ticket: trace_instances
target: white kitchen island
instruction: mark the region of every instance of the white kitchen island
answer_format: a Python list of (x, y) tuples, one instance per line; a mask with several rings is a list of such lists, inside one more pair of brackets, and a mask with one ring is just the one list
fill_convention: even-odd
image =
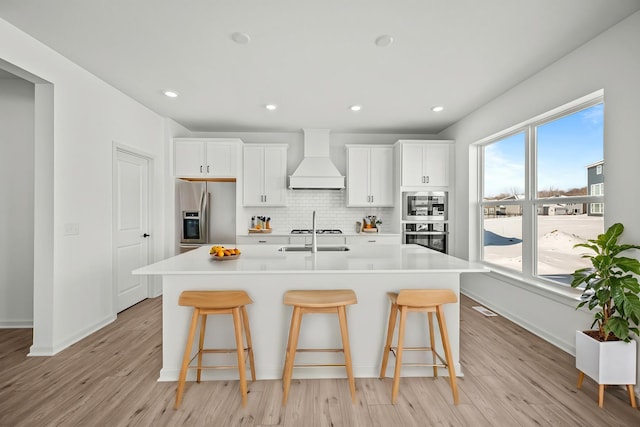
[[(178, 306), (179, 294), (185, 290), (212, 289), (245, 289), (255, 302), (247, 307), (255, 356), (257, 379), (275, 379), (281, 377), (292, 308), (282, 304), (284, 292), (293, 289), (352, 289), (357, 293), (358, 304), (349, 306), (347, 310), (354, 376), (359, 377), (378, 377), (390, 306), (385, 292), (409, 288), (448, 288), (459, 294), (460, 275), (487, 272), (485, 267), (415, 245), (349, 245), (350, 250), (345, 252), (279, 252), (280, 245), (239, 245), (242, 254), (237, 260), (221, 261), (211, 259), (206, 246), (136, 270), (134, 274), (162, 276), (163, 296), (163, 358), (159, 381), (177, 381), (192, 309)], [(337, 315), (316, 314), (303, 317), (298, 348), (341, 347)], [(230, 316), (210, 316), (207, 326), (206, 346), (233, 348), (235, 344)], [(445, 312), (457, 374), (462, 375), (459, 364), (459, 304), (448, 304)], [(426, 344), (426, 317), (422, 314), (411, 314), (408, 318), (405, 346), (417, 346)], [(344, 367), (295, 368), (293, 378), (345, 378)], [(342, 353), (298, 353), (296, 362), (342, 363)], [(237, 370), (210, 370), (203, 373), (203, 379), (237, 379)], [(234, 356), (211, 355), (210, 364), (235, 364)], [(432, 369), (403, 367), (403, 375), (430, 375)], [(404, 361), (428, 357), (417, 352), (407, 352)], [(392, 375), (393, 363), (391, 359), (387, 374)], [(189, 372), (192, 380), (196, 372)]]

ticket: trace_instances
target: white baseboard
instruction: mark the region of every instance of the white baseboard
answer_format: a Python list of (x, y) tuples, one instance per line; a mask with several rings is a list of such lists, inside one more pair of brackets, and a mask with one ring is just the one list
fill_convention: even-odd
[(0, 320), (0, 329), (18, 329), (33, 328), (33, 319), (25, 319), (23, 320)]
[(56, 354), (77, 342), (97, 331), (107, 325), (113, 322), (116, 318), (116, 314), (109, 314), (99, 321), (81, 330), (59, 343), (54, 343), (53, 347), (45, 346), (36, 346), (35, 344), (31, 346), (28, 356), (52, 356)]
[(570, 354), (575, 355), (575, 342), (567, 342), (554, 335), (550, 334), (546, 331), (539, 328), (534, 324), (523, 318), (517, 314), (504, 307), (499, 306), (468, 289), (461, 289), (461, 293), (482, 304), (488, 308), (537, 336), (545, 340), (553, 345)]

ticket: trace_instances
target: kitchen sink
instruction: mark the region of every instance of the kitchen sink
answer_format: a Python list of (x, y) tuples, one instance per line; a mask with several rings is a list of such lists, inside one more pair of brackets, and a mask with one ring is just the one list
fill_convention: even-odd
[[(284, 252), (312, 252), (312, 246), (283, 246), (277, 250)], [(349, 247), (345, 246), (318, 246), (317, 249), (318, 252), (331, 251), (335, 251), (339, 252), (346, 251), (350, 251)]]

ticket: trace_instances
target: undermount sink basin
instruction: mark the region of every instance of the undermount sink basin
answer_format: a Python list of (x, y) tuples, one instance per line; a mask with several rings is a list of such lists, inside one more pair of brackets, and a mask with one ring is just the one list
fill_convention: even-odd
[[(279, 251), (286, 252), (311, 252), (312, 248), (311, 246), (285, 246), (278, 249)], [(318, 252), (331, 251), (335, 251), (339, 252), (344, 251), (350, 251), (349, 247), (345, 246), (318, 246), (317, 249)]]

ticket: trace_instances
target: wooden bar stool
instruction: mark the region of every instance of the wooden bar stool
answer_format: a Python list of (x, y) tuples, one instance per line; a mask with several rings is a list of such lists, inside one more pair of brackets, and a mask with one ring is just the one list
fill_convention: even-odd
[[(456, 375), (451, 352), (443, 309), (444, 304), (457, 302), (457, 295), (451, 290), (410, 289), (412, 290), (402, 290), (398, 293), (387, 292), (391, 305), (387, 335), (380, 374), (380, 379), (385, 377), (388, 360), (389, 352), (394, 352), (396, 357), (392, 394), (392, 404), (396, 403), (398, 393), (403, 351), (428, 351), (432, 353), (433, 363), (429, 364), (411, 363), (404, 366), (432, 366), (434, 375), (437, 378), (437, 367), (448, 367), (449, 381), (452, 389), (454, 405), (459, 402), (456, 380)], [(427, 314), (429, 333), (429, 347), (404, 347), (404, 337), (406, 316), (408, 312), (423, 312)], [(435, 351), (434, 342), (434, 332), (432, 318), (434, 311), (437, 318), (445, 356), (445, 360)], [(398, 310), (400, 315), (400, 321), (396, 348), (391, 346)]]
[[(346, 366), (352, 400), (355, 404), (355, 385), (352, 368), (346, 313), (346, 306), (357, 303), (357, 298), (354, 290), (341, 289), (339, 290), (297, 290), (287, 291), (284, 296), (284, 304), (293, 306), (293, 310), (283, 372), (283, 406), (287, 400), (294, 366), (316, 367), (323, 366)], [(314, 313), (337, 313), (339, 320), (343, 349), (297, 349), (301, 322), (303, 314), (311, 314)], [(294, 365), (296, 352), (344, 352), (345, 364), (308, 364)]]
[[(247, 400), (246, 369), (245, 350), (248, 354), (252, 379), (256, 378), (248, 316), (245, 305), (254, 303), (245, 291), (227, 290), (222, 291), (204, 290), (202, 291), (185, 291), (180, 294), (178, 305), (183, 306), (189, 306), (194, 308), (178, 383), (174, 409), (178, 409), (181, 403), (185, 384), (187, 371), (189, 367), (197, 369), (197, 382), (200, 383), (202, 369), (221, 369), (238, 368), (240, 380), (240, 389), (242, 396), (242, 407), (246, 406)], [(233, 317), (236, 345), (235, 349), (203, 349), (206, 326), (207, 316), (215, 314), (231, 314)], [(237, 365), (227, 366), (202, 366), (202, 357), (204, 353), (237, 353)], [(192, 347), (199, 318), (201, 321), (198, 351), (195, 355), (191, 356)], [(190, 366), (191, 362), (197, 357), (197, 366)], [(246, 349), (243, 343), (243, 329), (247, 344)]]

